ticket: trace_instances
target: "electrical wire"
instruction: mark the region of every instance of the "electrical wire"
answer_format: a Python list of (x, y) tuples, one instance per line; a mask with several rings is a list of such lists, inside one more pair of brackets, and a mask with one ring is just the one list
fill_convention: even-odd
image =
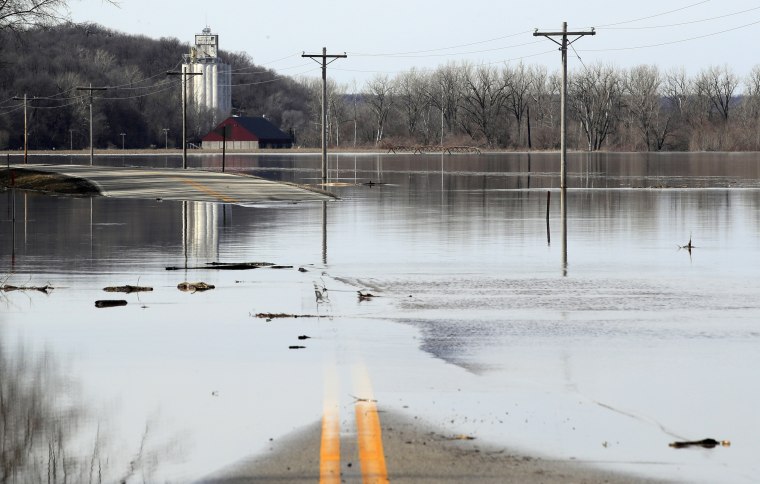
[(635, 27), (618, 27), (604, 28), (602, 27), (596, 29), (598, 30), (638, 30), (655, 29), (676, 27), (712, 21), (742, 14), (760, 9), (759, 7), (752, 8), (732, 13), (708, 18), (671, 24), (665, 25)]
[(415, 54), (420, 54), (448, 50), (493, 42), (521, 35), (524, 35), (531, 32), (529, 29), (528, 31), (524, 31), (490, 39), (462, 44), (439, 48), (405, 52), (391, 53), (357, 53), (349, 52), (352, 56), (365, 57), (392, 57), (411, 56)]
[(595, 49), (582, 49), (581, 52), (599, 52), (622, 51), (644, 49), (688, 42), (690, 41), (702, 39), (718, 35), (746, 28), (760, 23), (760, 19), (756, 21), (728, 29), (707, 34), (671, 41), (645, 45), (613, 48)]
[(644, 17), (614, 23), (598, 25), (597, 24), (596, 28), (605, 28), (620, 25), (628, 24), (663, 16), (667, 15), (695, 7), (709, 2), (711, 0), (704, 0), (699, 2), (675, 9), (659, 13)]

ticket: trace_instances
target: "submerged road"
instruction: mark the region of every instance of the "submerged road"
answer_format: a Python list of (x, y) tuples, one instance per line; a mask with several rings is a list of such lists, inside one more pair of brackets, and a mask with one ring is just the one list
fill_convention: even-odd
[(95, 186), (100, 194), (107, 197), (174, 200), (212, 202), (238, 204), (279, 201), (324, 201), (334, 199), (333, 195), (324, 192), (290, 184), (266, 180), (258, 177), (246, 175), (194, 170), (128, 167), (114, 167), (71, 165), (14, 165), (10, 168), (17, 173), (29, 172), (50, 174), (68, 178), (84, 180)]

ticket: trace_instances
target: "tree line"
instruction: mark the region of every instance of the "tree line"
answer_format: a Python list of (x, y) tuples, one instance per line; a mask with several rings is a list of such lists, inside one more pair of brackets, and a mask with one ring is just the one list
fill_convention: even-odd
[[(474, 145), (482, 147), (521, 150), (529, 149), (550, 150), (559, 148), (561, 74), (522, 63), (500, 66), (465, 63), (448, 63), (428, 72), (412, 69), (394, 76), (376, 75), (361, 87), (330, 84), (328, 88), (330, 144), (344, 145), (356, 142), (357, 146), (378, 145)], [(745, 79), (737, 76), (729, 66), (710, 66), (691, 76), (682, 68), (664, 71), (654, 65), (642, 65), (626, 69), (604, 64), (591, 64), (571, 71), (568, 76), (568, 147), (578, 150), (659, 151), (760, 150), (760, 66), (756, 66)], [(313, 81), (306, 82), (315, 100), (318, 85)], [(314, 145), (318, 131), (307, 141)]]
[[(109, 86), (109, 90), (96, 92), (93, 105), (95, 147), (121, 148), (176, 147), (181, 145), (181, 93), (179, 77), (166, 77), (166, 70), (178, 69), (190, 45), (175, 38), (156, 39), (119, 33), (98, 25), (65, 23), (17, 30), (0, 28), (0, 39), (6, 47), (0, 51), (0, 148), (19, 149), (23, 144), (23, 108), (16, 98), (27, 94), (29, 145), (32, 149), (82, 149), (89, 144), (89, 93), (76, 87)], [(362, 84), (341, 85), (328, 80), (328, 144), (332, 147), (368, 147), (437, 145), (470, 145), (494, 149), (558, 149), (559, 143), (561, 78), (558, 71), (550, 72), (544, 67), (519, 63), (498, 66), (451, 62), (430, 71), (412, 69), (393, 76), (378, 74)], [(605, 64), (593, 64), (570, 71), (568, 83), (568, 147), (577, 150), (678, 151), (689, 150), (760, 150), (760, 65), (744, 78), (737, 76), (729, 66), (709, 66), (690, 76), (682, 69), (663, 70), (648, 64), (625, 69)], [(321, 78), (290, 78), (255, 64), (247, 54), (221, 51), (219, 56), (232, 67), (233, 114), (265, 116), (284, 131), (294, 133), (298, 147), (318, 147), (321, 142)], [(209, 114), (190, 108), (190, 138), (196, 141), (212, 128)]]

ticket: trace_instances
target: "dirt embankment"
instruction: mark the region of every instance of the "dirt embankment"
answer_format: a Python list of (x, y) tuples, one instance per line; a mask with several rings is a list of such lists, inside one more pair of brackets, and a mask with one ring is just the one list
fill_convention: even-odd
[(29, 169), (2, 168), (0, 171), (0, 187), (7, 188), (14, 188), (71, 195), (88, 196), (93, 196), (100, 195), (100, 190), (93, 184), (87, 180), (80, 178)]

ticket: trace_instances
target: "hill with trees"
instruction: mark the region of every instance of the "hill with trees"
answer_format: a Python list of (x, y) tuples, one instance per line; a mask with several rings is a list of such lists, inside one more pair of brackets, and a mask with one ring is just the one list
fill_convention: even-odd
[[(95, 24), (68, 24), (17, 31), (7, 29), (0, 32), (0, 39), (4, 46), (0, 53), (0, 148), (16, 149), (23, 145), (23, 102), (13, 97), (28, 96), (29, 144), (30, 149), (80, 149), (89, 145), (89, 93), (76, 87), (109, 87), (106, 91), (94, 91), (94, 141), (96, 147), (121, 146), (121, 133), (125, 133), (125, 147), (130, 148), (163, 147), (166, 141), (163, 129), (169, 128), (168, 146), (181, 146), (181, 90), (179, 77), (166, 77), (166, 71), (178, 68), (191, 47), (175, 38), (153, 39), (116, 32)], [(254, 64), (247, 54), (221, 51), (219, 56), (232, 67), (234, 85), (232, 102), (236, 112), (248, 115), (264, 115), (285, 129), (300, 128), (307, 118), (309, 91), (296, 81)], [(202, 136), (208, 128), (197, 116), (189, 122), (191, 136)]]

